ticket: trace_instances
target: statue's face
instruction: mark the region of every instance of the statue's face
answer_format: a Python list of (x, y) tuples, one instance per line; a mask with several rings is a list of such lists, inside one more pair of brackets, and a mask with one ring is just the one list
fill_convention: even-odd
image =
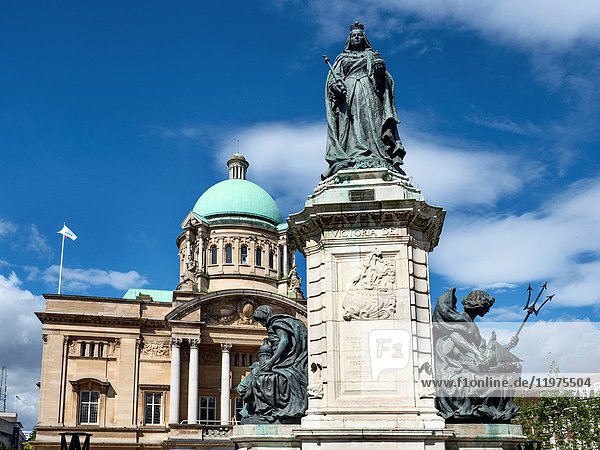
[(364, 48), (365, 44), (365, 39), (364, 32), (359, 29), (355, 29), (350, 32), (350, 43), (352, 48)]
[(254, 316), (254, 319), (260, 324), (264, 326), (266, 325), (266, 319), (264, 317), (260, 316)]
[(476, 316), (482, 317), (490, 311), (491, 307), (490, 303), (485, 302), (481, 302), (481, 303), (475, 306), (464, 306), (464, 309), (467, 314), (472, 317), (478, 317)]

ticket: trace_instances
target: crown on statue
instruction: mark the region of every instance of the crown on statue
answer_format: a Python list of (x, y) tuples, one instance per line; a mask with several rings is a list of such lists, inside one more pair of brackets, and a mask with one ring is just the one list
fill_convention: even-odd
[(364, 25), (357, 21), (356, 21), (349, 27), (349, 31), (351, 32), (354, 30), (360, 30), (364, 32), (365, 27), (364, 26)]

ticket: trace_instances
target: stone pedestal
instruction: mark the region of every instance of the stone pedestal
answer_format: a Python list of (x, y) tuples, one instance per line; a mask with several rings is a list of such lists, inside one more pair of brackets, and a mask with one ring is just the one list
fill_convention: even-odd
[(301, 444), (294, 434), (293, 430), (298, 429), (299, 425), (261, 424), (253, 425), (237, 425), (233, 427), (233, 434), (230, 440), (235, 443), (238, 450), (255, 450), (296, 449), (301, 449)]
[(448, 438), (446, 445), (446, 450), (517, 450), (518, 444), (522, 444), (527, 440), (520, 425), (506, 424), (447, 424), (448, 430), (452, 432), (452, 436)]
[(288, 221), (298, 248), (306, 255), (307, 271), (309, 353), (309, 408), (297, 433), (305, 448), (367, 448), (369, 444), (378, 449), (443, 449), (448, 433), (434, 406), (434, 389), (423, 384), (432, 378), (433, 354), (432, 350), (428, 263), (428, 253), (437, 245), (445, 214), (441, 208), (429, 206), (408, 179), (385, 169), (341, 170), (332, 178), (320, 184), (308, 199), (302, 212), (292, 215)]

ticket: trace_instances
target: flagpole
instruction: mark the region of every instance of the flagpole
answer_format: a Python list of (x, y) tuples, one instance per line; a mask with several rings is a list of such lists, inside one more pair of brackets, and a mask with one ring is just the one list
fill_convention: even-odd
[(61, 255), (59, 273), (58, 296), (59, 295), (61, 294), (62, 274), (63, 264), (64, 248), (65, 236), (66, 235), (62, 234), (62, 238)]

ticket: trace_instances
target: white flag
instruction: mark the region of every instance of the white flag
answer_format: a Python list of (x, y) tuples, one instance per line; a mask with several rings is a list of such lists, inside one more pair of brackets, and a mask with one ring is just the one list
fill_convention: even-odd
[(62, 235), (74, 241), (75, 239), (76, 241), (77, 237), (65, 224), (62, 229), (58, 232), (57, 233)]

